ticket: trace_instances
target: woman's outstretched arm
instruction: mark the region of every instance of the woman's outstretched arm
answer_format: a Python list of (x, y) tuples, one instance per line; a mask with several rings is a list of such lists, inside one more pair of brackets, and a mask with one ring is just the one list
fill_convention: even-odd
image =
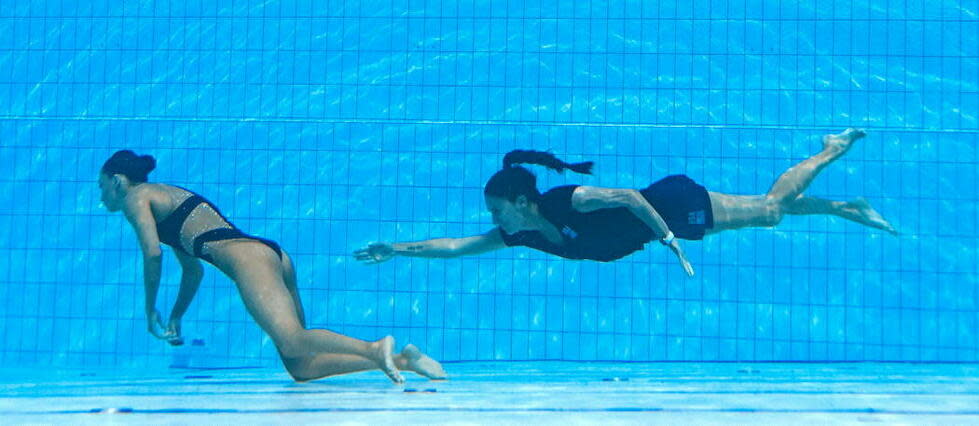
[(475, 236), (460, 238), (439, 238), (415, 242), (397, 243), (374, 243), (354, 252), (356, 259), (369, 264), (384, 262), (396, 256), (435, 258), (448, 258), (479, 254), (494, 250), (501, 249), (506, 247), (503, 241), (498, 228), (494, 228), (484, 234)]

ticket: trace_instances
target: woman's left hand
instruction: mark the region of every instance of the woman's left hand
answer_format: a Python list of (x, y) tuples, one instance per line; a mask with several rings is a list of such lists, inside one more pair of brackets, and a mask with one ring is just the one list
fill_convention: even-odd
[(370, 244), (365, 248), (355, 251), (354, 254), (356, 259), (367, 264), (375, 264), (384, 262), (396, 256), (396, 253), (392, 244), (390, 243), (376, 242)]
[(174, 346), (178, 346), (183, 345), (184, 342), (180, 332), (181, 326), (179, 318), (171, 318), (168, 323), (164, 337), (168, 343)]
[(671, 250), (675, 253), (688, 276), (694, 276), (694, 270), (691, 263), (687, 259), (677, 239), (673, 239), (670, 243), (666, 244)]

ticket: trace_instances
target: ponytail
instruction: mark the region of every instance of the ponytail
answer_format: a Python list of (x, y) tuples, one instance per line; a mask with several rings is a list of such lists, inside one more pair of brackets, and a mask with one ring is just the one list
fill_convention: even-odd
[(515, 150), (506, 154), (503, 159), (503, 168), (492, 176), (484, 187), (484, 195), (507, 199), (512, 202), (522, 195), (532, 202), (537, 202), (541, 196), (536, 186), (536, 178), (529, 170), (517, 164), (533, 164), (543, 166), (560, 173), (567, 169), (583, 174), (590, 174), (594, 162), (567, 163), (547, 152), (527, 150)]
[(525, 150), (514, 150), (505, 155), (503, 161), (503, 169), (511, 167), (515, 164), (534, 164), (544, 166), (562, 174), (566, 168), (581, 174), (591, 174), (591, 170), (594, 163), (589, 161), (585, 162), (569, 164), (559, 159), (551, 153), (539, 151)]

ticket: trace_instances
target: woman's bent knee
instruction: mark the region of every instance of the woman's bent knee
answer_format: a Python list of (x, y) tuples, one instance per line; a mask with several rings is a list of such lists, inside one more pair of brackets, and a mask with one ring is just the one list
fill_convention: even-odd
[(308, 331), (304, 329), (299, 329), (286, 332), (280, 333), (272, 337), (281, 357), (285, 360), (286, 358), (293, 359), (302, 359), (309, 356), (308, 346), (306, 342), (306, 334)]
[(292, 358), (280, 355), (281, 359), (285, 368), (295, 382), (307, 382), (316, 378), (308, 374), (308, 357), (296, 358)]
[(760, 219), (761, 225), (767, 227), (775, 227), (782, 221), (786, 208), (783, 204), (773, 199), (767, 199), (764, 207), (762, 216)]

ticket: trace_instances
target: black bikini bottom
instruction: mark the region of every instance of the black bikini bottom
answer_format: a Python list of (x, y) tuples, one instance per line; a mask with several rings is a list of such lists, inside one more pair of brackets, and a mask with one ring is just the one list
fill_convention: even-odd
[(274, 241), (246, 234), (238, 229), (230, 228), (218, 228), (204, 233), (195, 238), (194, 243), (194, 255), (214, 265), (213, 258), (209, 255), (202, 254), (203, 245), (209, 242), (243, 238), (257, 241), (264, 244), (269, 247), (282, 259), (282, 252), (280, 246)]

